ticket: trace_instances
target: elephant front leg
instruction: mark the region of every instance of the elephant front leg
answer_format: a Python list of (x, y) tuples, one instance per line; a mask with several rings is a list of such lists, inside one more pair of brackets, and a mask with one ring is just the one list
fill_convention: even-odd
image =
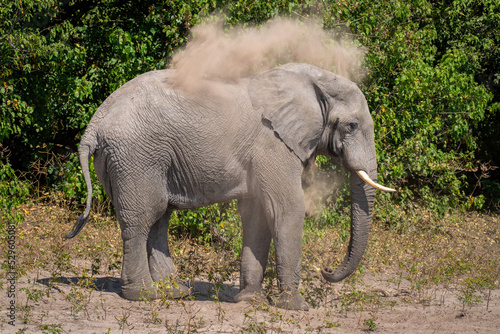
[(238, 206), (242, 220), (243, 230), (243, 244), (240, 273), (240, 293), (234, 298), (234, 302), (249, 301), (255, 300), (260, 301), (267, 300), (261, 286), (267, 263), (271, 238), (271, 234), (268, 223), (264, 214), (257, 201), (254, 202), (248, 199), (244, 199), (238, 201)]
[(302, 232), (304, 216), (303, 211), (289, 212), (281, 214), (276, 225), (276, 229), (274, 237), (274, 241), (276, 256), (276, 266), (279, 290), (280, 294), (276, 302), (276, 306), (283, 309), (302, 310), (308, 311), (309, 307), (301, 295), (298, 289), (300, 281), (302, 246)]
[(152, 280), (158, 288), (157, 294), (163, 294), (167, 297), (172, 298), (178, 298), (189, 295), (189, 289), (184, 285), (174, 279), (175, 271), (175, 267), (169, 251), (168, 242), (168, 222), (172, 211), (168, 210), (151, 228), (149, 234), (147, 242), (147, 247), (149, 266), (149, 270)]

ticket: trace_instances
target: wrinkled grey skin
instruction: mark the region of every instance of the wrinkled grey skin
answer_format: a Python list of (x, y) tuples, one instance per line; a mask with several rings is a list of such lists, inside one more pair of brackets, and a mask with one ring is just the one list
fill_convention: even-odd
[[(298, 291), (301, 263), (301, 242), (305, 208), (301, 183), (302, 168), (319, 153), (332, 157), (351, 171), (364, 170), (375, 181), (377, 175), (373, 122), (364, 96), (355, 84), (330, 72), (305, 64), (288, 64), (233, 83), (209, 81), (200, 84), (196, 90), (186, 91), (172, 88), (174, 70), (155, 71), (143, 74), (124, 85), (107, 98), (94, 115), (80, 143), (80, 160), (89, 191), (86, 212), (81, 215), (69, 237), (77, 235), (88, 219), (92, 192), (88, 167), (89, 158), (93, 155), (96, 172), (115, 208), (123, 239), (122, 297), (135, 301), (141, 297), (141, 289), (147, 289), (155, 298), (155, 288), (152, 284), (172, 275), (175, 271), (167, 241), (168, 221), (173, 210), (196, 208), (237, 198), (243, 226), (243, 246), (241, 263), (240, 292), (235, 298), (236, 302), (262, 297), (261, 283), (268, 258), (270, 243), (274, 239), (279, 287), (283, 293), (276, 303), (281, 308), (307, 310), (308, 306)], [(351, 173), (352, 227), (349, 249), (344, 261), (335, 272), (325, 268), (323, 275), (328, 281), (335, 282), (344, 279), (355, 270), (366, 248), (375, 190), (363, 182), (355, 173)], [(181, 285), (171, 291), (175, 298), (187, 293), (187, 289)]]

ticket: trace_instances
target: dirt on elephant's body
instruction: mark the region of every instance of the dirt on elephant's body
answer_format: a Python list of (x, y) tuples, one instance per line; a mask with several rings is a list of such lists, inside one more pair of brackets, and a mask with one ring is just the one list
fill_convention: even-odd
[[(383, 333), (500, 333), (500, 269), (499, 264), (500, 217), (475, 214), (458, 214), (435, 220), (424, 212), (417, 212), (411, 228), (396, 231), (387, 229), (375, 221), (368, 251), (359, 270), (344, 282), (332, 285), (321, 279), (318, 268), (340, 262), (347, 242), (337, 244), (345, 233), (339, 226), (321, 229), (306, 226), (304, 236), (303, 268), (301, 291), (311, 307), (309, 312), (287, 311), (269, 305), (235, 304), (230, 301), (238, 292), (239, 265), (237, 257), (231, 247), (198, 244), (187, 238), (174, 240), (171, 245), (181, 279), (190, 283), (195, 292), (192, 297), (181, 300), (129, 301), (120, 297), (121, 237), (113, 218), (94, 215), (84, 232), (70, 242), (61, 238), (72, 226), (71, 218), (77, 214), (63, 208), (44, 204), (19, 208), (26, 220), (17, 226), (15, 248), (17, 281), (10, 280), (10, 274), (4, 268), (0, 273), (0, 333), (251, 333), (362, 333), (368, 331)], [(264, 284), (270, 299), (277, 298), (272, 258)], [(0, 262), (5, 263), (6, 243), (1, 243)], [(8, 311), (12, 302), (15, 306), (14, 312)], [(13, 290), (15, 298), (8, 296)]]

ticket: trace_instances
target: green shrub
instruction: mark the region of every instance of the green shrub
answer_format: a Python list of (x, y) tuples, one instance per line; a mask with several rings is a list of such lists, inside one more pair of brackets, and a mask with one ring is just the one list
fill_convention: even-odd
[[(84, 201), (86, 192), (76, 156), (70, 154), (68, 160), (51, 166), (47, 162), (47, 152), (58, 154), (61, 149), (75, 152), (81, 135), (96, 109), (111, 92), (140, 73), (167, 67), (175, 50), (187, 43), (190, 29), (212, 13), (224, 18), (226, 27), (258, 25), (280, 15), (305, 20), (318, 17), (334, 38), (343, 41), (347, 35), (365, 49), (365, 78), (359, 84), (367, 98), (375, 123), (380, 182), (399, 189), (394, 195), (377, 194), (390, 218), (399, 219), (398, 208), (412, 209), (412, 205), (417, 202), (443, 213), (449, 208), (459, 206), (465, 209), (495, 208), (500, 190), (498, 179), (500, 172), (491, 168), (500, 164), (497, 152), (500, 144), (500, 34), (500, 3), (495, 0), (470, 1), (390, 0), (386, 1), (360, 0), (328, 1), (298, 0), (263, 1), (245, 0), (230, 1), (212, 0), (146, 0), (137, 2), (112, 0), (93, 2), (78, 0), (65, 1), (51, 0), (43, 1), (26, 0), (22, 1), (3, 1), (0, 18), (0, 142), (12, 152), (9, 162), (2, 162), (3, 192), (12, 191), (6, 185), (14, 182), (20, 202), (24, 201), (28, 183), (15, 178), (14, 170), (29, 174), (33, 161), (45, 161), (41, 164), (49, 167), (46, 183), (72, 201)], [(207, 232), (199, 216), (220, 216), (228, 208), (223, 205), (177, 215), (185, 224)], [(346, 207), (344, 194), (324, 212), (321, 224), (341, 220)], [(102, 202), (104, 195), (99, 185), (95, 191), (96, 202)], [(4, 208), (10, 199), (2, 197)]]
[[(366, 95), (375, 121), (376, 143), (379, 162), (379, 173), (384, 183), (397, 187), (399, 192), (392, 196), (395, 201), (407, 200), (400, 203), (405, 206), (415, 199), (420, 199), (426, 205), (439, 202), (442, 209), (459, 205), (468, 208), (480, 209), (485, 202), (482, 194), (470, 193), (467, 173), (474, 170), (481, 140), (479, 130), (490, 108), (493, 96), (486, 87), (476, 80), (474, 61), (478, 54), (453, 43), (443, 49), (442, 21), (437, 21), (438, 15), (445, 7), (455, 20), (463, 20), (459, 14), (461, 9), (446, 5), (442, 2), (435, 6), (431, 2), (422, 0), (403, 1), (393, 0), (381, 3), (373, 1), (351, 1), (328, 3), (325, 19), (325, 27), (338, 27), (339, 22), (345, 22), (366, 49), (365, 65), (367, 69), (366, 79), (361, 86)], [(467, 14), (473, 17), (482, 13), (472, 14), (472, 10)], [(445, 25), (451, 25), (448, 14)], [(476, 34), (475, 39), (483, 37)]]
[[(61, 161), (57, 164), (48, 166), (47, 171), (50, 182), (49, 186), (57, 192), (61, 192), (64, 198), (71, 202), (82, 204), (86, 204), (87, 192), (86, 184), (80, 167), (79, 159), (77, 154), (72, 154), (65, 160)], [(105, 192), (103, 186), (98, 180), (95, 171), (92, 159), (89, 163), (89, 169), (92, 181), (93, 195), (93, 205), (94, 209), (107, 202), (106, 207), (110, 207), (109, 199), (105, 196)]]
[[(20, 205), (25, 203), (29, 199), (30, 191), (30, 186), (29, 182), (23, 180), (18, 177), (15, 171), (9, 163), (6, 156), (7, 152), (5, 149), (0, 152), (0, 226), (22, 221), (23, 217), (16, 209)], [(0, 231), (4, 232), (8, 229), (1, 227)]]
[(170, 232), (178, 237), (186, 234), (198, 239), (199, 243), (206, 243), (213, 242), (218, 243), (225, 248), (231, 247), (238, 255), (242, 250), (241, 228), (241, 222), (237, 207), (237, 201), (235, 200), (228, 203), (221, 203), (212, 205), (194, 210), (176, 210), (171, 217), (170, 224)]

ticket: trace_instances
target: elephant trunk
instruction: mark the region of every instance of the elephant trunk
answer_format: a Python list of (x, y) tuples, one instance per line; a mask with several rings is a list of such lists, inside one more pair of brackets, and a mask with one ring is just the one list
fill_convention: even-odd
[[(365, 251), (368, 241), (370, 225), (370, 218), (375, 196), (375, 189), (364, 181), (358, 174), (353, 172), (350, 177), (351, 195), (351, 234), (347, 253), (341, 265), (334, 271), (329, 268), (322, 269), (322, 274), (325, 279), (330, 282), (339, 282), (347, 277), (355, 271)], [(373, 170), (369, 171), (368, 175), (372, 180), (376, 180), (376, 166)]]

